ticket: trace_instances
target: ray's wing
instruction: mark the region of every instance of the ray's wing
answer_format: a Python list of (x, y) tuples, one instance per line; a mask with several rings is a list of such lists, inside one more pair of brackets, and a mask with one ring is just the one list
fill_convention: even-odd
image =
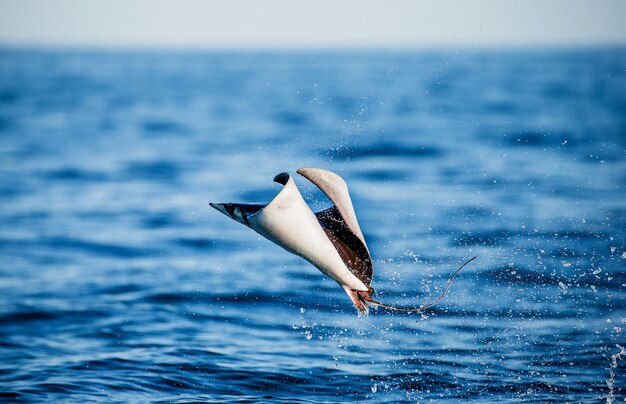
[(339, 176), (329, 171), (316, 168), (304, 168), (296, 171), (312, 182), (329, 197), (335, 206), (315, 214), (325, 232), (334, 245), (342, 259), (351, 272), (369, 288), (373, 274), (373, 264), (366, 243), (358, 223), (345, 181)]
[(335, 247), (344, 262), (350, 271), (369, 288), (370, 286), (373, 274), (373, 267), (370, 255), (368, 249), (362, 242), (350, 229), (347, 225), (336, 206), (334, 206), (323, 211), (315, 213), (324, 231)]
[(330, 200), (334, 203), (346, 224), (355, 235), (366, 245), (366, 243), (358, 223), (354, 209), (352, 204), (347, 185), (343, 179), (338, 175), (329, 171), (317, 168), (302, 168), (296, 171), (318, 187), (323, 192), (327, 195)]

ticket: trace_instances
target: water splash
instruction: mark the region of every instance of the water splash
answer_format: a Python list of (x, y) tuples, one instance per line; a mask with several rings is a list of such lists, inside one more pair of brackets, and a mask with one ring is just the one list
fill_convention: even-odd
[(614, 393), (615, 383), (614, 385), (615, 379), (615, 370), (618, 364), (618, 360), (621, 360), (623, 355), (626, 355), (626, 349), (619, 345), (615, 346), (621, 350), (618, 353), (611, 355), (611, 363), (609, 369), (610, 376), (608, 380), (607, 379), (607, 384), (609, 389), (609, 393), (606, 400), (607, 404), (613, 403), (615, 399)]

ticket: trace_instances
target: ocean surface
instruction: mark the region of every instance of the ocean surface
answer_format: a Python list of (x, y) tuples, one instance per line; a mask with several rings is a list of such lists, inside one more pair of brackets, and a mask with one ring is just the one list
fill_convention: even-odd
[[(626, 387), (626, 48), (583, 49), (272, 53), (0, 50), (0, 400), (38, 402), (413, 402), (449, 401), (574, 402), (624, 402)], [(309, 166), (327, 168), (340, 174), (349, 185), (357, 214), (373, 257), (375, 297), (388, 304), (418, 305), (438, 296), (451, 273), (469, 257), (478, 256), (455, 280), (446, 298), (424, 316), (375, 310), (360, 318), (342, 289), (312, 266), (209, 207), (210, 202), (267, 202), (282, 188), (271, 180), (278, 173)], [(304, 196), (318, 210), (330, 204), (309, 181), (295, 175)]]

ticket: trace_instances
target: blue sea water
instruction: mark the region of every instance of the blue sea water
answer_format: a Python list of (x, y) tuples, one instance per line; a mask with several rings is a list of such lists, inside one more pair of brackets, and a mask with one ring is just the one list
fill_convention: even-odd
[[(626, 52), (624, 48), (394, 52), (240, 53), (43, 51), (12, 49), (0, 50), (0, 396), (2, 401), (81, 402), (90, 400), (128, 402), (401, 402), (406, 401), (621, 402), (626, 398)], [(455, 268), (474, 254), (479, 257), (458, 276), (445, 300), (424, 316), (375, 310), (360, 318), (341, 288), (311, 266), (209, 207), (209, 202), (261, 202), (270, 200), (281, 187), (271, 182), (276, 173), (316, 165), (339, 173), (349, 184), (356, 212), (375, 261), (374, 287), (381, 302), (412, 306), (436, 297)], [(304, 178), (296, 178), (304, 196), (318, 209), (329, 204)]]

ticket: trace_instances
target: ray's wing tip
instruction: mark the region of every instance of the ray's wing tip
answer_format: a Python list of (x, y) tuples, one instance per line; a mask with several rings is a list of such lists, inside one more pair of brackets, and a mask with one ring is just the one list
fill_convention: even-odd
[(213, 203), (209, 202), (210, 206), (218, 211), (223, 214), (227, 216), (232, 218), (232, 217), (228, 212), (226, 205), (229, 205), (225, 203)]
[(273, 181), (278, 183), (282, 185), (286, 185), (290, 177), (290, 174), (287, 172), (281, 172), (274, 177)]
[(335, 174), (330, 171), (322, 168), (312, 167), (303, 167), (295, 171), (299, 174), (306, 177), (307, 175), (311, 175), (317, 173), (326, 173)]
[(296, 172), (302, 176), (304, 176), (306, 179), (308, 174), (312, 169), (312, 168), (307, 167), (302, 167), (304, 168), (299, 168)]
[(332, 171), (326, 169), (313, 167), (305, 167), (297, 170), (296, 172), (309, 180), (321, 188), (323, 183), (325, 183), (334, 187), (339, 186), (347, 186), (345, 180), (338, 174)]

